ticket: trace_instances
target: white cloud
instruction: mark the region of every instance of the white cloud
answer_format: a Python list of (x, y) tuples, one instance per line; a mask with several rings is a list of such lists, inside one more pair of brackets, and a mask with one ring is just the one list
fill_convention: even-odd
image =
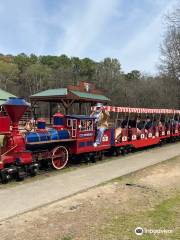
[(46, 38), (43, 26), (41, 24), (41, 20), (44, 16), (44, 12), (42, 8), (41, 0), (25, 0), (27, 1), (22, 0), (18, 0), (14, 1), (10, 0), (2, 0), (0, 3), (0, 21), (1, 37), (0, 42), (1, 40), (1, 46), (0, 51), (4, 53), (8, 53), (13, 54), (24, 52), (28, 53), (33, 52), (40, 53), (44, 50), (45, 40)]
[(72, 11), (67, 14), (71, 17), (71, 21), (64, 20), (63, 25), (64, 30), (64, 34), (63, 39), (59, 39), (58, 50), (59, 53), (65, 53), (70, 55), (83, 56), (86, 51), (89, 45), (95, 41), (97, 41), (99, 35), (103, 30), (108, 20), (112, 15), (117, 14), (117, 10), (118, 0), (88, 0), (85, 5), (80, 14), (76, 14), (76, 9), (72, 8)]
[(169, 9), (170, 11), (176, 2), (176, 0), (172, 0), (169, 4), (164, 7), (160, 13), (156, 16), (155, 17), (149, 25), (142, 30), (137, 32), (136, 36), (129, 41), (124, 48), (120, 51), (119, 56), (126, 71), (129, 71), (134, 69), (138, 69), (142, 71), (144, 70), (148, 72), (155, 72), (155, 66), (157, 62), (159, 57), (160, 43), (162, 38), (163, 30), (163, 16)]

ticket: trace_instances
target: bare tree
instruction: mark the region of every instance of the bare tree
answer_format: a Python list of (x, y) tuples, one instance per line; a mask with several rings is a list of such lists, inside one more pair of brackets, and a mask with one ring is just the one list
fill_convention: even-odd
[(170, 93), (169, 98), (173, 94), (175, 94), (177, 98), (179, 107), (180, 107), (180, 3), (178, 3), (174, 11), (171, 13), (165, 16), (166, 30), (163, 42), (161, 47), (161, 51), (162, 55), (161, 62), (162, 63), (160, 67), (161, 71), (161, 74), (166, 76), (166, 84), (167, 82), (167, 77), (168, 77), (170, 84), (174, 85), (177, 92), (173, 93)]

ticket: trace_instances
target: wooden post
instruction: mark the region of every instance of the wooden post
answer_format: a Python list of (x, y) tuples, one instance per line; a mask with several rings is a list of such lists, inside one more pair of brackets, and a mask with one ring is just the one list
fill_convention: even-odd
[(79, 113), (81, 116), (82, 112), (82, 104), (83, 103), (79, 102)]
[(66, 116), (69, 112), (69, 110), (74, 101), (74, 99), (70, 100), (63, 100), (62, 98), (62, 103), (65, 109)]
[(33, 116), (34, 120), (37, 120), (36, 111), (36, 105), (37, 103), (33, 101), (33, 103), (31, 100), (31, 117), (30, 115), (31, 119)]
[(53, 103), (49, 102), (49, 121), (51, 125), (52, 110), (52, 104)]

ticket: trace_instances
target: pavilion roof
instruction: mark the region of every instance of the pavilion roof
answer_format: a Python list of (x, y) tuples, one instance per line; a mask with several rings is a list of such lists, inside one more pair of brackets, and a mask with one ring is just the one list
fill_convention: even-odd
[(68, 94), (67, 88), (59, 88), (55, 89), (50, 89), (43, 91), (37, 93), (30, 96), (30, 98), (39, 97), (49, 97), (54, 96), (52, 97), (57, 96), (64, 96)]
[(83, 92), (81, 91), (73, 90), (66, 88), (58, 88), (56, 89), (51, 89), (40, 92), (37, 93), (30, 96), (31, 101), (32, 100), (47, 101), (58, 101), (61, 99), (74, 99), (75, 102), (85, 101), (89, 102), (93, 101), (94, 102), (109, 102), (110, 100), (110, 99), (103, 95), (98, 93)]
[(7, 100), (11, 97), (16, 97), (16, 96), (4, 90), (0, 89), (0, 105), (4, 104), (6, 101)]
[(81, 98), (88, 99), (96, 100), (105, 101), (110, 101), (110, 99), (103, 95), (91, 93), (76, 91), (70, 90), (72, 93)]

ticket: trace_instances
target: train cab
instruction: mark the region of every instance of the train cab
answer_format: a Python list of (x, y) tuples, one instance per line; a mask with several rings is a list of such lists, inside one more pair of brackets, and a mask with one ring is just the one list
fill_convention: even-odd
[(106, 130), (102, 138), (102, 142), (101, 143), (98, 147), (94, 147), (94, 143), (96, 138), (97, 132), (95, 124), (95, 118), (91, 116), (79, 115), (67, 115), (66, 118), (66, 127), (70, 133), (72, 139), (76, 139), (72, 151), (73, 154), (79, 154), (89, 152), (93, 152), (110, 148), (111, 146), (111, 130), (109, 129)]

